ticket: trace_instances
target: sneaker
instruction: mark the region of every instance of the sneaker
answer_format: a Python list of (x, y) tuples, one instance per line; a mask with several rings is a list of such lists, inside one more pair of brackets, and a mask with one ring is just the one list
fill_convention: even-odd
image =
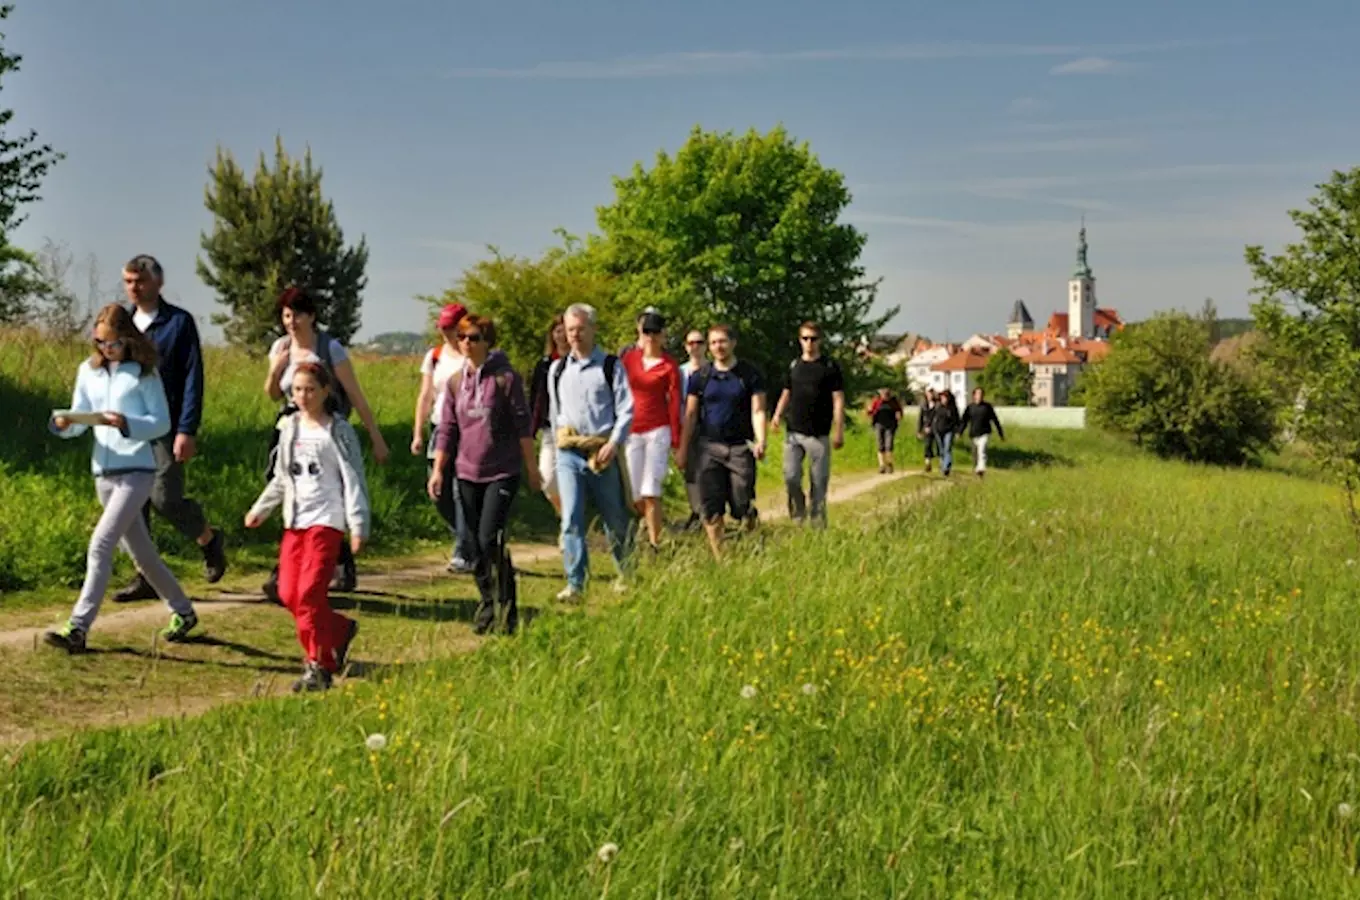
[(111, 599), (116, 603), (124, 603), (158, 599), (160, 598), (155, 590), (139, 571), (130, 584), (126, 587), (113, 595)]
[(64, 650), (73, 655), (87, 652), (85, 632), (69, 621), (58, 630), (46, 632), (43, 637), (44, 642), (50, 646)]
[(447, 571), (454, 574), (470, 574), (474, 572), (474, 566), (462, 556), (454, 555), (451, 559), (447, 567)]
[(359, 630), (359, 623), (351, 619), (347, 636), (341, 645), (333, 651), (337, 673), (343, 673), (347, 664), (350, 647)]
[(188, 635), (198, 624), (196, 613), (190, 612), (186, 617), (176, 613), (172, 614), (170, 622), (159, 634), (162, 638), (170, 642), (182, 642), (186, 640)]
[(291, 690), (296, 693), (322, 691), (330, 689), (332, 685), (332, 676), (317, 663), (309, 661), (305, 665), (302, 677), (295, 681)]
[(556, 602), (569, 603), (580, 603), (584, 599), (582, 591), (578, 588), (568, 585), (555, 596)]

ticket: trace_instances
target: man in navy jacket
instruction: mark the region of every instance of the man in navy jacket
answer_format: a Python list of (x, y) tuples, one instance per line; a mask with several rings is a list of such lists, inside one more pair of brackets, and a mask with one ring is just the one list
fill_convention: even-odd
[[(170, 304), (161, 297), (164, 275), (160, 262), (148, 255), (137, 255), (124, 266), (123, 281), (136, 326), (151, 338), (157, 349), (159, 371), (167, 397), (173, 427), (170, 434), (152, 443), (157, 469), (151, 501), (142, 511), (148, 522), (152, 506), (186, 537), (195, 540), (203, 554), (206, 579), (212, 584), (220, 580), (227, 569), (222, 532), (209, 526), (201, 506), (194, 500), (184, 496), (184, 464), (196, 453), (196, 436), (201, 422), (204, 378), (200, 340), (193, 317), (183, 309)], [(156, 592), (139, 571), (132, 584), (112, 597), (117, 603), (157, 598)]]

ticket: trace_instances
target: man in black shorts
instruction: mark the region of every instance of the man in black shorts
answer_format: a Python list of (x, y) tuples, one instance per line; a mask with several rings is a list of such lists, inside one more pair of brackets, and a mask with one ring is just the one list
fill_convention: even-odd
[(736, 342), (728, 325), (714, 325), (708, 330), (708, 344), (712, 360), (689, 379), (682, 439), (676, 462), (682, 470), (696, 434), (699, 458), (698, 479), (705, 527), (714, 557), (720, 559), (724, 530), (724, 513), (727, 508), (747, 529), (754, 528), (759, 515), (754, 505), (757, 460), (763, 459), (766, 451), (766, 397), (762, 377), (754, 366), (735, 357)]

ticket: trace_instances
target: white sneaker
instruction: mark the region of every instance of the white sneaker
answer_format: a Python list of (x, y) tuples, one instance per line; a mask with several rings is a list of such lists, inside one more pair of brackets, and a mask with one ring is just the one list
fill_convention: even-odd
[(568, 603), (576, 603), (583, 601), (583, 596), (581, 592), (575, 588), (567, 586), (558, 593), (555, 598), (557, 602)]

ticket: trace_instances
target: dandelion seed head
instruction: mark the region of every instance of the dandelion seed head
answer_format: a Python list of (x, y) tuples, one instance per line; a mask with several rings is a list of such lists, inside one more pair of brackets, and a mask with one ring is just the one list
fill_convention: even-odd
[(818, 689), (816, 685), (811, 683), (805, 683), (802, 687), (802, 692), (804, 695), (811, 696), (817, 693)]
[(1351, 818), (1354, 812), (1353, 806), (1349, 803), (1343, 802), (1338, 804), (1337, 809), (1337, 815), (1342, 819), (1347, 819)]
[(386, 748), (388, 744), (388, 739), (384, 734), (378, 733), (372, 733), (366, 738), (365, 745), (371, 751), (375, 752), (380, 751)]
[(600, 847), (597, 852), (597, 857), (601, 863), (608, 864), (616, 857), (619, 851), (618, 844), (611, 842), (607, 842)]
[(758, 692), (757, 688), (752, 684), (745, 684), (740, 691), (740, 696), (744, 699), (749, 700), (753, 699), (757, 696)]

